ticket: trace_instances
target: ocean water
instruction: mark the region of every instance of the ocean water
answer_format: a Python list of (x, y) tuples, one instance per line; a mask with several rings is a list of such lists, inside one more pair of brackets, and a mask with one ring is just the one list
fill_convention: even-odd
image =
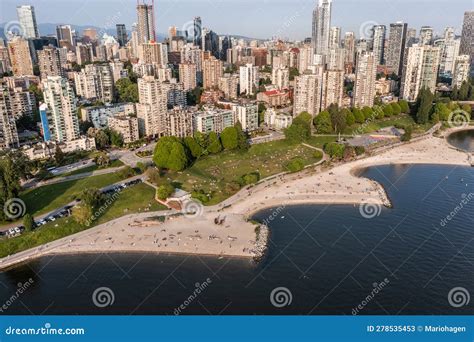
[[(184, 314), (213, 315), (225, 314), (324, 315), (443, 315), (459, 315), (474, 314), (474, 299), (467, 303), (466, 295), (474, 296), (474, 179), (474, 169), (466, 167), (423, 165), (389, 165), (365, 169), (361, 175), (378, 181), (384, 185), (394, 206), (390, 209), (367, 205), (322, 205), (283, 207), (265, 210), (254, 216), (256, 220), (274, 219), (269, 222), (271, 233), (268, 254), (259, 264), (244, 259), (148, 254), (105, 254), (48, 256), (0, 273), (0, 300), (7, 304), (0, 314), (154, 314), (165, 315)], [(18, 288), (28, 282), (29, 287), (12, 299)]]
[(471, 152), (474, 152), (474, 129), (467, 129), (469, 130), (464, 130), (451, 134), (448, 138), (449, 143), (463, 150)]

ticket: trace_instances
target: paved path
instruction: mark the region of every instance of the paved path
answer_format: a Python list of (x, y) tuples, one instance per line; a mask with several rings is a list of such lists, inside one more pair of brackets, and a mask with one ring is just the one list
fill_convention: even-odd
[[(35, 222), (38, 222), (50, 216), (55, 215), (64, 210), (69, 206), (74, 206), (79, 202), (73, 201), (61, 207), (40, 215), (35, 216)], [(107, 191), (120, 184), (127, 183), (137, 179), (145, 180), (143, 175), (139, 175), (121, 181), (99, 189), (103, 192)], [(0, 231), (6, 231), (12, 228), (22, 225), (22, 221), (16, 221), (18, 222), (11, 223), (7, 225), (0, 226)]]
[(121, 166), (117, 167), (97, 170), (69, 176), (55, 178), (39, 182), (29, 184), (24, 186), (25, 189), (31, 189), (49, 185), (67, 182), (70, 181), (78, 180), (89, 177), (103, 175), (117, 172), (125, 167)]

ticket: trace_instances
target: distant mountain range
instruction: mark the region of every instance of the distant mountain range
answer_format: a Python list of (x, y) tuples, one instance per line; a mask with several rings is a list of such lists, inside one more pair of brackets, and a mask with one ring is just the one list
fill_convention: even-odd
[[(97, 32), (104, 32), (109, 35), (116, 36), (116, 31), (115, 27), (111, 28), (105, 29), (101, 27), (93, 26), (71, 25), (72, 29), (76, 31), (80, 35), (83, 31), (85, 29), (89, 28), (93, 28), (97, 30)], [(48, 35), (56, 35), (56, 27), (62, 24), (56, 23), (42, 23), (38, 25), (38, 29), (41, 35), (45, 36)], [(231, 36), (237, 39), (252, 40), (260, 40), (262, 39), (252, 38), (248, 37), (239, 35), (226, 35)], [(167, 38), (167, 34), (163, 33), (157, 33), (158, 41), (162, 41)], [(4, 30), (3, 29), (6, 23), (0, 23), (0, 37), (5, 38)], [(129, 35), (130, 37), (130, 31), (128, 31)]]

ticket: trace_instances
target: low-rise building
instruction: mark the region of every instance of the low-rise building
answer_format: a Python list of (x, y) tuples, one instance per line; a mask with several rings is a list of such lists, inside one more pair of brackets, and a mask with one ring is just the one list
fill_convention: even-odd
[(291, 114), (279, 113), (275, 110), (272, 108), (270, 108), (266, 110), (264, 117), (264, 122), (266, 126), (272, 129), (278, 130), (282, 130), (287, 128), (291, 125), (293, 120), (293, 116)]
[(273, 90), (258, 93), (257, 98), (258, 101), (264, 102), (267, 106), (272, 107), (285, 107), (291, 104), (290, 90), (286, 89), (282, 90), (278, 90)]
[(61, 143), (57, 143), (52, 141), (40, 143), (32, 146), (24, 146), (22, 152), (31, 160), (37, 160), (46, 159), (54, 157), (56, 146), (60, 146), (59, 147), (63, 153), (69, 153), (79, 151), (90, 151), (96, 149), (95, 139), (87, 137), (82, 137), (76, 140), (66, 141)]
[(226, 128), (234, 126), (235, 122), (234, 118), (234, 114), (232, 110), (225, 109), (209, 108), (205, 108), (204, 111), (197, 112), (194, 118), (194, 131), (201, 132), (199, 133), (207, 134), (211, 132), (220, 133)]
[(113, 117), (108, 117), (108, 125), (110, 129), (115, 131), (121, 134), (123, 139), (124, 143), (128, 144), (139, 140), (138, 118), (134, 117), (120, 116)]
[(113, 104), (102, 106), (85, 107), (81, 109), (81, 115), (82, 121), (87, 121), (92, 123), (94, 127), (100, 129), (104, 129), (108, 127), (108, 119), (112, 117), (121, 116), (126, 116), (135, 115), (135, 103), (120, 103), (118, 104)]
[(193, 136), (193, 121), (196, 111), (196, 107), (176, 107), (169, 111), (168, 110), (167, 119), (167, 135), (182, 138)]

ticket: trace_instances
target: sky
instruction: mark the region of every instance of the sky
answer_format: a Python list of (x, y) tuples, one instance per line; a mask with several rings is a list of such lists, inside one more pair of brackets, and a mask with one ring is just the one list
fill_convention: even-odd
[[(204, 27), (208, 27), (219, 34), (232, 34), (264, 39), (276, 36), (296, 40), (300, 40), (311, 35), (311, 22), (312, 12), (317, 0), (155, 0), (155, 9), (157, 32), (165, 34), (170, 26), (188, 29), (194, 16), (201, 16)], [(373, 24), (386, 24), (398, 21), (408, 22), (409, 27), (418, 28), (425, 25), (434, 27), (436, 33), (440, 33), (448, 26), (456, 27), (456, 33), (461, 34), (463, 15), (466, 10), (474, 10), (474, 0), (333, 0), (332, 26), (341, 26), (343, 31), (354, 31), (358, 37), (367, 34)], [(128, 30), (136, 20), (136, 0), (28, 0), (24, 1), (12, 0), (0, 0), (0, 24), (17, 19), (15, 6), (29, 4), (34, 6), (38, 23), (59, 23), (79, 25), (90, 25), (108, 29), (114, 28), (116, 23), (125, 23)]]

